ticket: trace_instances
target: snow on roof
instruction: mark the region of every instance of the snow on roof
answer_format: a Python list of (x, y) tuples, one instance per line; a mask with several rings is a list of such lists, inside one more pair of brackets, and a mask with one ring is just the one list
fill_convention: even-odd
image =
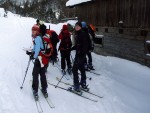
[(91, 0), (69, 0), (66, 4), (66, 6), (72, 6), (82, 3), (90, 1), (93, 1)]
[(0, 17), (3, 17), (5, 13), (4, 8), (0, 8)]

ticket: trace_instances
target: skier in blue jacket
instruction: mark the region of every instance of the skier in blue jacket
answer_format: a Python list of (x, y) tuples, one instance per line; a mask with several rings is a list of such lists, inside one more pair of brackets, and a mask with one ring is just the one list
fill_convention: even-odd
[[(33, 78), (32, 87), (33, 91), (33, 95), (38, 98), (38, 90), (39, 84), (38, 75), (40, 74), (41, 85), (43, 94), (47, 97), (48, 96), (47, 89), (47, 84), (45, 72), (45, 66), (42, 66), (41, 57), (42, 57), (41, 54), (42, 54), (41, 52), (44, 48), (43, 42), (41, 36), (39, 35), (40, 33), (40, 29), (38, 25), (34, 25), (32, 28), (32, 33), (33, 41), (34, 45), (32, 53), (30, 58), (33, 59), (35, 59), (33, 70), (32, 74)], [(28, 52), (27, 54), (29, 54)]]

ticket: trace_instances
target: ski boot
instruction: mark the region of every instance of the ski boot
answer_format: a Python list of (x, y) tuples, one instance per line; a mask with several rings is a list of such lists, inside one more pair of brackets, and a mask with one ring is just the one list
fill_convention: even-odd
[(38, 101), (39, 96), (38, 98), (38, 92), (34, 90), (33, 89), (33, 94), (35, 101)]
[(82, 95), (82, 93), (79, 85), (74, 85), (72, 91), (77, 94), (80, 95)]
[(71, 68), (67, 68), (69, 69), (67, 70), (69, 75), (72, 75), (72, 69)]
[(90, 63), (87, 65), (88, 69), (93, 70), (95, 70), (93, 67), (92, 63)]
[(84, 64), (85, 71), (91, 71), (88, 69), (88, 65), (86, 64)]
[(47, 90), (45, 90), (41, 89), (42, 92), (45, 98), (49, 97), (48, 96)]
[(62, 69), (62, 74), (65, 75), (66, 75), (66, 73), (65, 69)]
[(89, 90), (88, 85), (87, 85), (84, 83), (79, 84), (81, 85), (81, 90), (88, 92)]

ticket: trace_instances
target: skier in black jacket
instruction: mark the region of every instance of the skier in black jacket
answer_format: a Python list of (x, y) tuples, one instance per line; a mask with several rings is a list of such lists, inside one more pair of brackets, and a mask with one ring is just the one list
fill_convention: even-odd
[[(80, 86), (81, 84), (81, 88), (83, 88), (85, 90), (89, 90), (86, 85), (86, 75), (85, 71), (84, 64), (85, 57), (89, 49), (89, 43), (87, 39), (87, 33), (84, 33), (86, 32), (82, 30), (82, 26), (81, 22), (77, 22), (75, 25), (75, 46), (71, 49), (75, 49), (76, 50), (75, 59), (72, 70), (74, 78), (73, 77), (74, 81), (74, 89), (77, 93), (81, 93)], [(78, 70), (80, 70), (81, 74), (81, 79), (79, 83), (79, 81)]]

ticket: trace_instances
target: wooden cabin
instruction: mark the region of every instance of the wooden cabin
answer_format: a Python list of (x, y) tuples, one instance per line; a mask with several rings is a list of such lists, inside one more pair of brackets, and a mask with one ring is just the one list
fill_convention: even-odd
[(95, 41), (96, 45), (95, 50), (96, 53), (103, 55), (109, 55), (118, 57), (138, 62), (139, 63), (150, 66), (150, 13), (150, 0), (92, 0), (90, 1), (74, 5), (67, 6), (67, 16), (70, 17), (77, 17), (81, 21), (85, 21), (90, 24), (91, 23), (96, 26), (97, 41)]

